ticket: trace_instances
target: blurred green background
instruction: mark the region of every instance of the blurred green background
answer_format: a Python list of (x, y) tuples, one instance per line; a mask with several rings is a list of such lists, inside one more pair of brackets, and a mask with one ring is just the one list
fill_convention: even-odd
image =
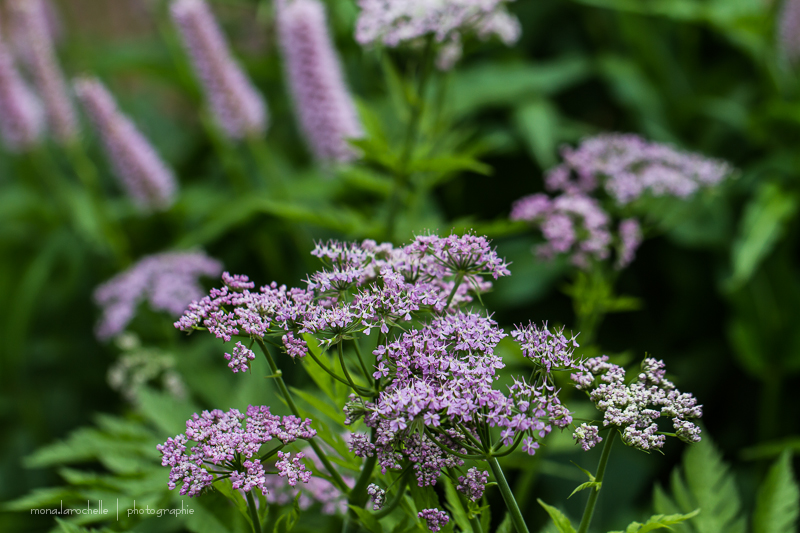
[[(543, 190), (542, 173), (558, 162), (558, 146), (603, 131), (631, 132), (729, 161), (739, 169), (736, 178), (714, 192), (651, 215), (660, 228), (620, 278), (618, 291), (642, 299), (641, 310), (608, 316), (600, 329), (597, 343), (610, 353), (629, 352), (636, 361), (646, 353), (665, 360), (680, 389), (693, 392), (705, 406), (704, 426), (735, 471), (746, 508), (768, 464), (785, 448), (800, 452), (800, 378), (800, 293), (798, 201), (800, 197), (800, 89), (797, 73), (777, 35), (782, 5), (768, 0), (516, 0), (510, 8), (522, 21), (523, 35), (517, 46), (469, 43), (463, 62), (435, 83), (447, 84), (447, 141), (492, 168), (490, 175), (463, 170), (445, 172), (430, 184), (430, 193), (400, 221), (401, 241), (425, 229), (447, 232), (472, 228), (493, 238), (500, 254), (512, 261), (512, 277), (499, 282), (485, 301), (501, 325), (544, 320), (570, 327), (575, 323), (569, 298), (561, 291), (568, 278), (563, 265), (538, 264), (531, 253), (533, 234), (505, 221), (514, 199)], [(241, 147), (227, 145), (206, 128), (199, 89), (183, 56), (163, 2), (140, 0), (66, 0), (55, 3), (63, 25), (58, 51), (67, 77), (91, 72), (106, 81), (120, 103), (175, 171), (181, 187), (178, 203), (166, 213), (143, 216), (123, 196), (89, 127), (85, 126), (89, 154), (100, 170), (105, 203), (129, 241), (131, 259), (173, 248), (201, 247), (232, 272), (245, 273), (258, 282), (301, 283), (309, 269), (313, 239), (378, 237), (390, 184), (372, 164), (329, 172), (314, 165), (299, 134), (283, 79), (270, 1), (220, 0), (211, 3), (236, 53), (267, 100), (273, 118), (265, 141), (290, 192), (288, 201), (277, 203), (257, 186), (257, 162)], [(122, 351), (113, 343), (98, 343), (92, 331), (100, 313), (90, 298), (95, 287), (126, 267), (106, 247), (95, 222), (85, 216), (86, 195), (56, 145), (47, 145), (48, 156), (0, 153), (0, 501), (12, 501), (41, 488), (65, 485), (55, 468), (26, 468), (23, 458), (97, 419), (96, 412), (138, 419), (136, 410), (108, 385), (106, 372)], [(143, 308), (131, 327), (145, 344), (170, 352), (201, 409), (238, 391), (236, 378), (222, 366), (220, 344), (187, 338), (170, 328), (173, 318)], [(392, 93), (377, 53), (363, 51), (352, 38), (356, 9), (353, 0), (325, 0), (351, 88), (367, 114), (392, 132)], [(618, 528), (650, 505), (652, 484), (667, 481), (685, 446), (671, 441), (663, 458), (620, 449), (612, 459), (614, 506), (602, 505), (596, 526)], [(530, 489), (533, 495), (562, 502), (575, 482), (561, 475), (571, 459), (593, 463), (572, 452), (555, 454)], [(53, 519), (8, 511), (0, 515), (0, 531), (48, 531)], [(253, 192), (236, 194), (225, 176), (238, 164), (253, 178)], [(531, 524), (545, 524), (544, 512), (528, 505)], [(574, 497), (565, 508), (576, 516), (583, 500)], [(41, 181), (43, 172), (61, 181), (55, 188)], [(91, 459), (85, 469), (101, 471), (109, 466)], [(414, 62), (408, 54), (397, 55), (400, 67)], [(525, 466), (510, 475), (516, 482), (525, 476)], [(304, 385), (304, 373), (294, 372), (295, 385)]]

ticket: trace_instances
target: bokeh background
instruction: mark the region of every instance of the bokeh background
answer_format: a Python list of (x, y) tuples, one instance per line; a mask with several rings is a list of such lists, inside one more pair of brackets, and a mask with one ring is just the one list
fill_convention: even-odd
[[(745, 509), (752, 506), (755, 490), (768, 465), (784, 448), (800, 452), (800, 280), (798, 240), (800, 183), (800, 88), (792, 40), (780, 37), (785, 18), (782, 3), (769, 0), (516, 0), (509, 9), (520, 18), (523, 34), (516, 46), (471, 43), (455, 71), (438, 79), (448, 87), (448, 136), (492, 169), (492, 173), (450, 172), (432, 187), (423, 204), (400, 221), (401, 241), (426, 229), (442, 231), (473, 229), (494, 239), (500, 254), (512, 261), (512, 277), (499, 281), (485, 303), (502, 325), (543, 320), (572, 327), (575, 321), (569, 297), (562, 291), (569, 278), (566, 265), (539, 263), (530, 252), (535, 235), (506, 221), (513, 200), (543, 190), (543, 172), (557, 163), (559, 146), (602, 131), (630, 132), (729, 161), (739, 170), (724, 186), (653, 217), (659, 228), (618, 281), (618, 292), (640, 298), (640, 309), (608, 316), (599, 331), (598, 344), (609, 353), (629, 352), (631, 362), (649, 354), (664, 359), (681, 389), (693, 392), (705, 406), (704, 427), (732, 467)], [(99, 76), (179, 177), (178, 202), (167, 212), (143, 215), (122, 195), (96, 139), (84, 119), (85, 145), (100, 174), (104, 202), (130, 245), (128, 261), (168, 249), (200, 247), (231, 271), (245, 273), (258, 282), (300, 283), (309, 271), (313, 239), (377, 237), (389, 186), (369, 164), (333, 171), (315, 166), (299, 133), (281, 71), (271, 1), (217, 0), (211, 3), (236, 54), (269, 104), (272, 124), (264, 140), (291, 192), (289, 201), (278, 204), (258, 187), (254, 160), (240, 147), (226, 145), (206, 126), (199, 89), (179, 45), (164, 2), (141, 0), (56, 0), (58, 53), (67, 77), (89, 73)], [(53, 461), (25, 461), (35, 450), (57, 443), (79, 428), (96, 427), (99, 414), (144, 423), (148, 403), (133, 404), (109, 385), (108, 370), (125, 350), (115, 342), (100, 343), (92, 333), (100, 313), (92, 299), (93, 289), (127, 266), (104, 243), (92, 221), (81, 216), (84, 194), (60, 148), (49, 142), (35, 154), (0, 153), (0, 502), (37, 495), (63, 496), (83, 481)], [(198, 407), (270, 395), (241, 387), (222, 364), (220, 344), (184, 336), (171, 328), (172, 317), (142, 307), (131, 327), (143, 345), (169, 353)], [(649, 510), (653, 484), (667, 482), (686, 445), (670, 441), (663, 457), (620, 448), (612, 459), (611, 498), (602, 499), (596, 528), (618, 528)], [(330, 21), (353, 94), (391, 131), (392, 98), (377, 54), (360, 48), (352, 36), (357, 9), (354, 0), (326, 0)], [(593, 469), (594, 459), (565, 450), (546, 456), (537, 478), (526, 483), (531, 496), (562, 501), (580, 479), (569, 473), (571, 459)], [(7, 509), (0, 515), (0, 531), (49, 531), (54, 520)], [(252, 193), (235, 193), (225, 175), (232, 164), (241, 164), (254, 181)], [(110, 466), (87, 451), (81, 472), (105, 472)], [(524, 505), (532, 524), (545, 525), (545, 515), (536, 505)], [(164, 520), (141, 531), (185, 527)], [(577, 516), (583, 500), (573, 497), (565, 509)], [(289, 372), (296, 386), (305, 386), (303, 372)], [(161, 441), (181, 428), (169, 433), (162, 426), (154, 431)], [(526, 475), (524, 466), (510, 475), (517, 483)], [(395, 57), (401, 67), (413, 61), (410, 54)], [(800, 22), (784, 31), (800, 33)]]

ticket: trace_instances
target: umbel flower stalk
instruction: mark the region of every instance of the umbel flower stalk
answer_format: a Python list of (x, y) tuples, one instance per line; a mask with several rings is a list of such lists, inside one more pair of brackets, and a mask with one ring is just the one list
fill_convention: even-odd
[(175, 0), (171, 6), (171, 15), (179, 31), (202, 87), (208, 105), (213, 118), (227, 136), (235, 141), (261, 134), (266, 130), (268, 118), (266, 104), (245, 73), (233, 58), (227, 43), (208, 5), (202, 0)]
[(284, 65), (296, 112), (303, 133), (315, 157), (320, 161), (346, 162), (357, 156), (346, 140), (362, 136), (362, 131), (353, 100), (347, 88), (338, 56), (328, 30), (324, 5), (317, 0), (280, 0), (276, 2), (278, 38), (284, 57)]
[(93, 122), (107, 153), (112, 166), (128, 195), (142, 208), (156, 210), (166, 209), (172, 205), (178, 186), (175, 177), (151, 145), (135, 126), (130, 119), (120, 112), (112, 96), (103, 84), (95, 78), (77, 78), (74, 83), (76, 93)]
[(1, 33), (0, 35), (0, 134), (7, 149), (11, 151), (26, 151), (36, 146), (40, 141), (43, 130), (44, 120), (43, 111), (39, 102), (35, 95), (25, 83), (16, 67), (13, 56)]
[(70, 98), (67, 85), (57, 59), (47, 16), (47, 9), (42, 0), (13, 0), (8, 3), (18, 43), (23, 48), (21, 56), (32, 76), (35, 86), (44, 105), (48, 125), (55, 140), (62, 145), (70, 145), (78, 140), (79, 128), (74, 107)]

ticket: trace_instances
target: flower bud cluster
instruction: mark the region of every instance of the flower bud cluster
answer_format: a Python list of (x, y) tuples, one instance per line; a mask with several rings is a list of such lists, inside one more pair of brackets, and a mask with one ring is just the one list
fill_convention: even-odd
[[(632, 383), (625, 384), (626, 372), (622, 367), (609, 363), (607, 355), (585, 361), (585, 370), (571, 376), (578, 389), (586, 391), (594, 404), (604, 414), (603, 425), (618, 428), (626, 444), (646, 451), (661, 448), (665, 441), (665, 435), (659, 429), (657, 421), (661, 417), (671, 419), (676, 436), (686, 442), (691, 443), (700, 441), (700, 429), (691, 421), (702, 416), (702, 407), (691, 394), (680, 392), (665, 376), (665, 364), (661, 361), (646, 357), (642, 364), (642, 370)], [(596, 431), (583, 426), (576, 431), (575, 437), (585, 450), (598, 442)]]
[(429, 530), (433, 532), (438, 532), (441, 528), (449, 522), (449, 517), (446, 513), (435, 508), (431, 509), (424, 509), (418, 513), (418, 517), (426, 520)]

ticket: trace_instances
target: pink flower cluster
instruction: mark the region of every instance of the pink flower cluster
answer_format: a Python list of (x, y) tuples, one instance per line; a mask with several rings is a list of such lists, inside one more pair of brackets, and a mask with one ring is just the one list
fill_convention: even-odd
[[(293, 416), (273, 416), (267, 406), (249, 406), (245, 414), (231, 408), (227, 413), (220, 410), (205, 411), (200, 415), (194, 414), (186, 424), (186, 431), (156, 447), (162, 454), (162, 465), (171, 467), (169, 487), (172, 491), (180, 485), (180, 495), (196, 496), (218, 479), (230, 478), (234, 489), (246, 491), (258, 489), (267, 494), (266, 473), (258, 454), (262, 445), (275, 438), (285, 445), (299, 439), (311, 439), (317, 434), (310, 426), (311, 419), (302, 420)], [(300, 452), (293, 458), (279, 450), (276, 466), (280, 477), (286, 477), (289, 485), (293, 486), (299, 481), (307, 483), (311, 474), (300, 461), (304, 455)], [(197, 443), (191, 447), (190, 442)]]
[(202, 276), (217, 276), (222, 269), (221, 263), (199, 251), (186, 251), (184, 252), (168, 252), (146, 256), (131, 267), (103, 284), (95, 290), (94, 299), (102, 309), (103, 315), (96, 329), (97, 338), (105, 340), (122, 332), (134, 316), (138, 305), (143, 301), (148, 301), (153, 309), (167, 312), (173, 315), (180, 315), (191, 301), (201, 298), (204, 291), (197, 279)]
[(461, 56), (462, 40), (466, 35), (476, 35), (483, 41), (495, 35), (508, 46), (518, 41), (521, 31), (519, 21), (505, 9), (510, 0), (442, 0), (434, 2), (427, 0), (359, 0), (360, 12), (356, 27), (356, 40), (363, 45), (373, 45), (379, 43), (389, 47), (396, 47), (402, 44), (416, 44), (427, 36), (444, 45), (440, 50), (437, 64), (442, 71), (451, 68)]

